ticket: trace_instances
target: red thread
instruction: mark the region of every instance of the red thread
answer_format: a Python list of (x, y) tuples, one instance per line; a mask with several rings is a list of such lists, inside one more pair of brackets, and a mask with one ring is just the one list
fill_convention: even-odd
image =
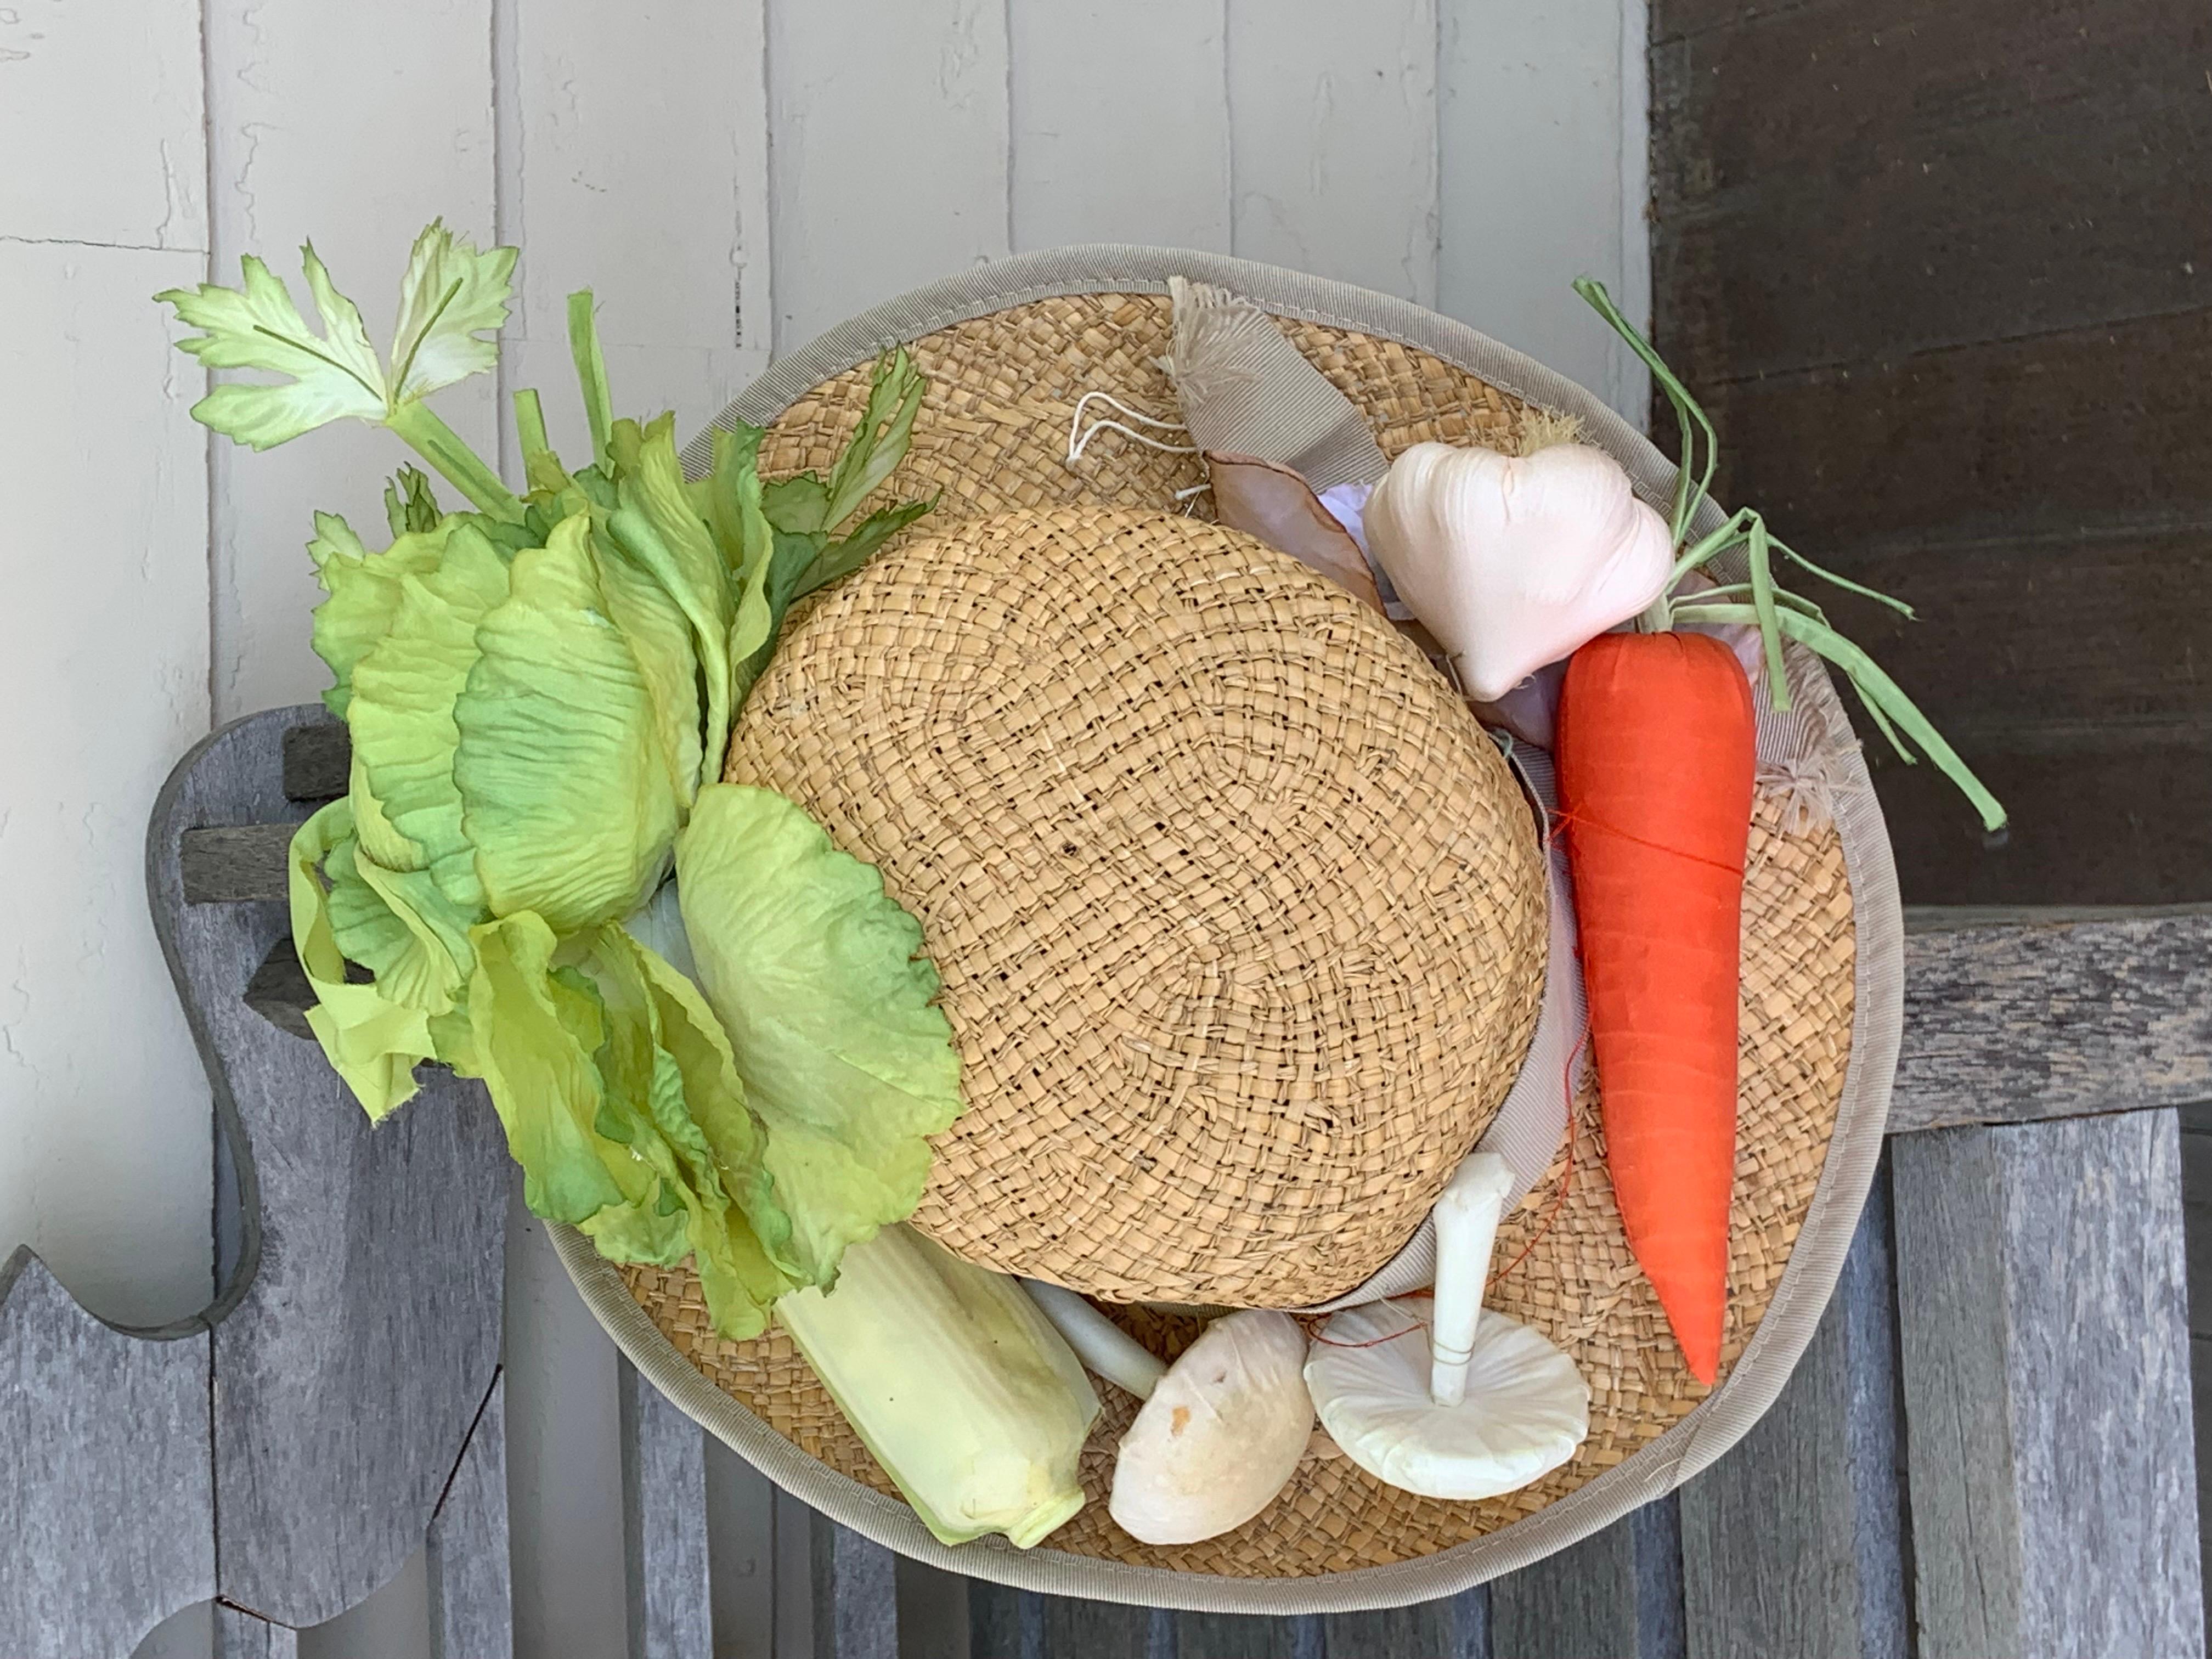
[(1407, 1315), (1412, 1322), (1407, 1328), (1384, 1336), (1359, 1342), (1340, 1341), (1328, 1337), (1323, 1333), (1316, 1333), (1312, 1340), (1322, 1345), (1347, 1349), (1362, 1349), (1380, 1346), (1429, 1328), (1427, 1323)]
[(1552, 813), (1551, 823), (1555, 830), (1587, 826), (1645, 848), (1711, 867), (1741, 879), (1744, 872), (1742, 864), (1730, 864), (1640, 836), (1600, 820), (1565, 811)]

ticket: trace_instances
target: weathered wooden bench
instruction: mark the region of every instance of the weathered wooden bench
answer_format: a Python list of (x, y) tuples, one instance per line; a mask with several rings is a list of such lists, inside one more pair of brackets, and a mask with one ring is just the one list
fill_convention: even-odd
[[(1268, 1620), (1074, 1602), (950, 1579), (814, 1518), (812, 1649), (819, 1659), (1194, 1659), (1233, 1654), (1369, 1659), (1841, 1656), (2203, 1655), (2178, 1109), (2212, 1099), (2212, 908), (2130, 913), (1924, 913), (1910, 917), (1906, 1030), (1888, 1148), (1833, 1303), (1778, 1404), (1737, 1449), (1686, 1487), (1559, 1556), (1448, 1601), (1383, 1613)], [(167, 1613), (215, 1597), (221, 1656), (290, 1654), (295, 1632), (357, 1604), (426, 1542), (434, 1655), (490, 1659), (513, 1651), (500, 1348), (507, 1170), (497, 1127), (476, 1087), (435, 1072), (414, 1105), (372, 1132), (303, 1035), (304, 985), (288, 940), (284, 848), (294, 823), (346, 782), (343, 730), (308, 707), (262, 713), (218, 732), (181, 763), (152, 815), (148, 874), (156, 921), (215, 1091), (218, 1123), (217, 1300), (197, 1317), (157, 1330), (121, 1331), (86, 1315), (27, 1250), (0, 1267), (0, 1654), (120, 1656)], [(632, 1659), (705, 1659), (713, 1652), (702, 1433), (623, 1367), (622, 1413)]]

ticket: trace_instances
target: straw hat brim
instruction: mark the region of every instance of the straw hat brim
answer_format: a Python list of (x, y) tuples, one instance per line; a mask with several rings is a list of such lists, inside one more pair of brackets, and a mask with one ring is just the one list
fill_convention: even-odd
[[(1203, 1545), (1152, 1550), (1114, 1528), (1099, 1501), (1036, 1551), (986, 1542), (948, 1551), (921, 1529), (780, 1334), (741, 1346), (713, 1339), (689, 1273), (611, 1267), (573, 1233), (556, 1239), (587, 1302), (652, 1382), (775, 1480), (833, 1517), (913, 1556), (1027, 1588), (1162, 1605), (1285, 1613), (1389, 1605), (1448, 1593), (1559, 1549), (1685, 1480), (1739, 1437), (1778, 1393), (1832, 1290), (1879, 1150), (1901, 1016), (1901, 923), (1886, 834), (1839, 704), (1818, 665), (1792, 657), (1799, 725), (1830, 740), (1833, 822), (1808, 832), (1774, 799), (1756, 815), (1746, 890), (1741, 1100), (1729, 1331), (1721, 1385), (1710, 1396), (1689, 1377), (1622, 1237), (1604, 1176), (1597, 1114), (1586, 1091), (1569, 1151), (1501, 1233), (1501, 1261), (1527, 1254), (1499, 1285), (1501, 1305), (1567, 1347), (1593, 1385), (1592, 1434), (1573, 1461), (1530, 1489), (1481, 1504), (1437, 1504), (1381, 1486), (1346, 1462), (1310, 1459), (1278, 1503), (1245, 1528)], [(1462, 326), (1397, 301), (1214, 255), (1087, 247), (1007, 261), (890, 303), (787, 359), (741, 398), (732, 414), (772, 428), (762, 459), (769, 473), (827, 464), (857, 417), (868, 362), (888, 344), (910, 343), (931, 384), (902, 483), (908, 492), (948, 485), (944, 505), (962, 514), (1062, 504), (1157, 507), (1201, 477), (1192, 457), (1095, 443), (1073, 470), (1061, 462), (1075, 397), (1095, 389), (1170, 414), (1174, 396), (1155, 360), (1168, 348), (1168, 276), (1218, 283), (1261, 304), (1370, 419), (1386, 454), (1427, 438), (1506, 447), (1527, 405), (1575, 415), (1656, 503), (1668, 499), (1674, 471), (1632, 430), (1582, 389)], [(1086, 1460), (1086, 1485), (1102, 1498), (1113, 1443), (1133, 1405), (1109, 1389), (1109, 1409)], [(1166, 1321), (1147, 1334), (1166, 1349), (1187, 1334)]]

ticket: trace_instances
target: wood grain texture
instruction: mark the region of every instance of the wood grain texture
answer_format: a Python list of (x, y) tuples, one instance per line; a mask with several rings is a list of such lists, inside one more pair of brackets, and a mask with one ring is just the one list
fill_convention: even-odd
[(974, 1645), (969, 1618), (969, 1596), (970, 1579), (902, 1556), (894, 1563), (899, 1659), (971, 1659)]
[(1466, 1650), (1455, 1598), (1443, 1598), (1402, 1607), (1322, 1616), (1320, 1653), (1325, 1656), (1356, 1656), (1358, 1659), (1441, 1659)]
[[(2053, 538), (2080, 540), (2203, 527), (2212, 517), (2212, 394), (2201, 374), (2170, 371), (2212, 362), (2212, 304), (2183, 310), (1914, 353), (1883, 349), (1867, 357), (1793, 373), (1729, 380), (1729, 363), (1718, 362), (1693, 386), (1723, 438), (1720, 499), (1759, 505), (1777, 530), (1824, 562), (1916, 551), (1926, 565), (2037, 547)], [(1938, 568), (1919, 573), (1926, 582), (1947, 580)], [(1945, 551), (1940, 562), (1926, 558), (1931, 539)], [(2155, 634), (2138, 637), (2137, 648), (2158, 645)]]
[(1904, 1038), (1889, 1124), (1893, 1133), (1951, 1124), (2010, 1121), (2176, 1105), (2212, 1097), (2212, 911), (2040, 925), (1966, 927), (1908, 936)]
[(1852, 1485), (1846, 1426), (1850, 1358), (1842, 1310), (1832, 1301), (1810, 1343), (1775, 1403), (1729, 1454), (1680, 1488), (1680, 1499), (1686, 1616), (1692, 1653), (1715, 1659), (1761, 1659), (1779, 1652), (1844, 1659), (1861, 1654), (1858, 1574)]
[(2107, 723), (2100, 745), (2095, 729), (2075, 726), (2039, 732), (2032, 718), (2004, 736), (2014, 751), (2046, 741), (2040, 752), (1988, 752), (1982, 744), (1967, 751), (1978, 773), (2014, 815), (2005, 845), (1991, 848), (1958, 793), (1931, 765), (1902, 766), (1869, 744), (1867, 752), (1892, 838), (1905, 897), (1915, 904), (2018, 906), (2044, 903), (2134, 907), (2204, 900), (2212, 890), (2212, 732), (2160, 724), (2154, 716), (2135, 727)]
[(775, 1487), (722, 1442), (709, 1436), (705, 1440), (707, 1521), (713, 1626), (723, 1634), (722, 1659), (775, 1659), (776, 1632)]
[(2112, 1654), (2203, 1655), (2204, 1626), (2191, 1431), (2178, 1129), (2171, 1111), (1996, 1130), (2007, 1164), (2008, 1376), (2022, 1553), (2021, 1631), (2027, 1650), (2085, 1659)]
[(895, 1559), (890, 1551), (817, 1514), (812, 1518), (813, 1659), (897, 1659), (899, 1650)]
[(259, 714), (222, 730), (179, 766), (149, 825), (149, 878), (156, 922), (209, 1069), (238, 1171), (246, 1232), (238, 1279), (216, 1305), (214, 1437), (218, 1589), (226, 1598), (294, 1626), (317, 1624), (348, 1608), (392, 1577), (418, 1546), (493, 1377), (499, 1352), (506, 1170), (504, 1140), (477, 1086), (435, 1074), (410, 1108), (374, 1130), (313, 1045), (275, 1030), (239, 1000), (241, 979), (289, 927), (279, 903), (185, 904), (180, 848), (185, 828), (301, 816), (282, 794), (282, 732), (321, 711), (302, 708)]
[(173, 1612), (213, 1595), (215, 1571), (208, 1418), (210, 1349), (204, 1332), (157, 1341), (115, 1329), (85, 1312), (26, 1246), (0, 1261), (0, 1492), (5, 1492), (8, 1523), (0, 1543), (0, 1653), (31, 1659), (119, 1659)]
[(2201, 1654), (2204, 1635), (2193, 1461), (2186, 1413), (2188, 1365), (2178, 1129), (2172, 1112), (2152, 1112), (1915, 1137), (1894, 1146), (1898, 1280), (1920, 1652), (1929, 1659), (1998, 1652)]
[(910, 0), (889, 7), (857, 0), (776, 0), (768, 16), (768, 106), (775, 142), (769, 158), (776, 349), (786, 352), (869, 306), (1009, 251), (1007, 49), (1005, 0)]
[[(968, 1583), (970, 1659), (1046, 1659), (1042, 1638), (1042, 1596), (985, 1580), (973, 1579)], [(1034, 1625), (1037, 1632), (1033, 1639), (1024, 1642), (1024, 1624)], [(1134, 1656), (1117, 1656), (1115, 1659), (1134, 1659)], [(1024, 1606), (1029, 1603), (1039, 1604), (1033, 1610)]]
[(1634, 1532), (1631, 1519), (1626, 1518), (1553, 1556), (1491, 1583), (1491, 1659), (1577, 1659), (1588, 1655), (1643, 1656), (1639, 1642)]
[[(502, 337), (501, 391), (538, 387), (556, 449), (578, 465), (590, 447), (566, 335), (566, 295), (592, 287), (611, 386), (620, 413), (645, 416), (674, 409), (681, 436), (700, 428), (769, 362), (774, 316), (769, 253), (768, 155), (763, 0), (674, 0), (644, 9), (611, 8), (584, 0), (502, 0), (498, 8), (501, 239), (524, 246), (515, 311)], [(509, 476), (520, 476), (520, 458), (508, 420), (505, 441)]]
[[(1649, 317), (1650, 267), (1644, 206), (1644, 7), (1618, 0), (1571, 0), (1546, 6), (1501, 6), (1486, 0), (1437, 0), (1438, 309), (1537, 357), (1641, 423), (1650, 404), (1650, 375), (1626, 343), (1601, 324), (1571, 286), (1582, 275), (1601, 278), (1632, 319)], [(1540, 165), (1507, 164), (1507, 155), (1542, 158)]]
[[(333, 8), (321, 0), (210, 0), (204, 9), (212, 265), (216, 281), (236, 283), (240, 255), (258, 253), (305, 299), (295, 250), (311, 236), (339, 289), (358, 303), (374, 338), (386, 344), (410, 240), (434, 216), (484, 242), (495, 228), (490, 0), (398, 0), (370, 9)], [(311, 649), (308, 616), (321, 593), (303, 550), (316, 508), (341, 513), (371, 539), (383, 526), (382, 482), (412, 454), (390, 433), (343, 421), (297, 442), (258, 455), (220, 441), (210, 445), (215, 720), (319, 695), (330, 676)], [(482, 456), (496, 457), (495, 386), (480, 375), (438, 394), (436, 410)], [(441, 483), (441, 499), (455, 505), (455, 492)]]
[[(207, 1115), (191, 1072), (188, 1033), (167, 988), (134, 866), (145, 815), (174, 757), (207, 730), (204, 435), (186, 416), (205, 379), (173, 349), (155, 290), (200, 279), (205, 261), (198, 252), (18, 240), (19, 222), (0, 207), (0, 285), (11, 321), (0, 337), (0, 451), (22, 489), (5, 555), (10, 643), (0, 658), (0, 915), (7, 966), (0, 1014), (0, 1243), (27, 1242), (90, 1306), (117, 1320), (150, 1323), (199, 1308), (209, 1296)], [(0, 189), (82, 196), (89, 225), (25, 234), (97, 235), (107, 217), (154, 210), (104, 198), (122, 182), (84, 176), (75, 163), (49, 173), (27, 159), (61, 143), (105, 156), (108, 137), (80, 121), (35, 138), (17, 126), (56, 100), (88, 100), (78, 75), (97, 51), (129, 70), (191, 35), (177, 6), (156, 3), (126, 32), (78, 8), (29, 0), (0, 20)], [(195, 167), (199, 130), (167, 125), (185, 111), (172, 100), (167, 111), (113, 111), (112, 125), (149, 167), (165, 137), (179, 171)], [(113, 1040), (125, 1010), (132, 1040)]]
[(282, 756), (283, 790), (289, 799), (318, 804), (345, 794), (349, 786), (350, 749), (349, 732), (342, 721), (314, 721), (290, 727), (284, 732)]
[(212, 1659), (298, 1659), (299, 1635), (295, 1628), (271, 1622), (234, 1604), (218, 1601), (214, 1607)]
[(1847, 1355), (1844, 1429), (1850, 1479), (1861, 1652), (1869, 1659), (1909, 1659), (1914, 1651), (1911, 1589), (1911, 1522), (1901, 1420), (1899, 1341), (1890, 1154), (1884, 1151), (1833, 1296)]
[(1222, 1613), (1184, 1612), (1175, 1616), (1176, 1659), (1324, 1659), (1322, 1622), (1319, 1617), (1273, 1618)]
[[(160, 0), (140, 11), (128, 32), (105, 28), (100, 15), (55, 0), (28, 0), (0, 11), (0, 67), (7, 90), (0, 100), (0, 153), (11, 160), (0, 178), (0, 241), (204, 251), (206, 244), (205, 166), (199, 7), (187, 0)], [(152, 383), (137, 388), (120, 383), (102, 388), (130, 405), (159, 397)], [(85, 119), (88, 88), (117, 88), (123, 94), (100, 100), (100, 119)]]
[(617, 1361), (623, 1474), (622, 1492), (628, 1584), (630, 1659), (713, 1659), (714, 1638), (706, 1497), (704, 1431), (641, 1378), (626, 1358)]
[(1227, 252), (1231, 247), (1231, 143), (1224, 56), (1229, 0), (1010, 0), (1007, 9), (1010, 97), (1010, 241), (1015, 252), (1079, 242), (1115, 241)]
[(503, 1376), (496, 1374), (428, 1528), (426, 1547), (430, 1659), (509, 1659), (514, 1650), (514, 1615), (506, 1467), (506, 1419)]
[(2203, 70), (2212, 57), (2212, 15), (2185, 0), (2143, 0), (2087, 12), (2062, 0), (1966, 0), (1941, 8), (1817, 0), (1661, 46), (1653, 54), (1654, 276), (1674, 365), (1692, 385), (2081, 326), (2203, 306), (2212, 276), (2212, 222), (2197, 209), (2212, 122)]
[(1227, 20), (1227, 81), (1233, 163), (1233, 252), (1237, 255), (1359, 284), (1429, 305), (1437, 300), (1437, 0), (1377, 0), (1355, 8), (1328, 0), (1230, 0)]
[(1037, 1618), (1042, 1659), (1164, 1659), (1173, 1651), (1176, 1616), (1162, 1609), (1128, 1607), (1055, 1596), (1035, 1597), (1041, 1605)]
[(286, 893), (289, 872), (289, 848), (295, 827), (288, 822), (280, 823), (189, 828), (181, 833), (180, 860), (184, 901), (189, 904), (243, 902), (281, 899)]
[(287, 936), (274, 942), (240, 995), (243, 1003), (280, 1030), (301, 1039), (313, 1040), (313, 1031), (305, 1015), (317, 998), (299, 960), (293, 941)]

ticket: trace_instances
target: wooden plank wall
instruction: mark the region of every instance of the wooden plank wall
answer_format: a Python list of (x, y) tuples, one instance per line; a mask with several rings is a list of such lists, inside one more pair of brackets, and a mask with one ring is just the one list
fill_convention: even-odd
[[(1651, 15), (1655, 324), (1659, 346), (1705, 399), (1728, 446), (1721, 489), (1729, 501), (1761, 506), (1781, 533), (1843, 572), (1911, 598), (1926, 619), (1910, 626), (1860, 603), (1835, 606), (1846, 628), (1875, 651), (2014, 809), (2005, 845), (1992, 848), (1930, 767), (1906, 769), (1870, 746), (1909, 901), (1944, 905), (2186, 904), (2212, 897), (2212, 620), (2192, 599), (2212, 573), (2212, 13), (2191, 0), (2112, 0), (2100, 7), (1962, 0), (1945, 7), (1658, 0)], [(2124, 1013), (2105, 1029), (2183, 1067), (2116, 1100), (2096, 1063), (2050, 1075), (1977, 1112), (1976, 1121), (2154, 1102), (2182, 1108), (2179, 1145), (2196, 1305), (2191, 1328), (2212, 1334), (2212, 1079), (2181, 1058), (2203, 1051), (2197, 1033), (2125, 1031), (2124, 1011), (2093, 981), (2027, 987), (2004, 952), (2030, 941), (1992, 938), (1972, 973), (1996, 1019), (2039, 1043), (2068, 1021)], [(2011, 1141), (1930, 1136), (1899, 1156), (1900, 1251), (1909, 1183), (1936, 1239), (1998, 1223)], [(1919, 1528), (1923, 1652), (1993, 1651), (2039, 1607), (1992, 1599), (1955, 1530)], [(2002, 1486), (2005, 1435), (1970, 1376), (1960, 1398), (1923, 1393), (1918, 1409), (1956, 1423), (1960, 1466)], [(1988, 1286), (1899, 1262), (1906, 1294), (1955, 1308), (1960, 1321), (2000, 1323), (2012, 1316)], [(1930, 1098), (1970, 1101), (1966, 1051), (1908, 1053), (1900, 1102), (1947, 1074), (1954, 1087)], [(2197, 1441), (2212, 1444), (2212, 1335), (2195, 1340)], [(1993, 1516), (1972, 1488), (1913, 1491), (1948, 1517)], [(2153, 1633), (2107, 1625), (2113, 1646), (2140, 1651)], [(2087, 1630), (2110, 1612), (2094, 1595), (2076, 1626)], [(2009, 1537), (1985, 1540), (1996, 1558), (2032, 1547)], [(1932, 1353), (1964, 1326), (1928, 1331)]]
[(1726, 443), (1723, 498), (1763, 507), (1781, 534), (1849, 574), (1910, 597), (1927, 618), (1915, 628), (1856, 602), (1834, 611), (1899, 678), (2016, 813), (2008, 845), (1991, 850), (1932, 768), (1904, 769), (1869, 746), (1896, 839), (1906, 899), (1931, 903), (2151, 903), (2212, 897), (2211, 611), (2193, 601), (2212, 574), (2212, 13), (2196, 0), (2111, 0), (2099, 6), (2004, 0), (1873, 7), (1847, 0), (1657, 0), (1652, 19), (1655, 320), (1662, 352), (1705, 397)]

